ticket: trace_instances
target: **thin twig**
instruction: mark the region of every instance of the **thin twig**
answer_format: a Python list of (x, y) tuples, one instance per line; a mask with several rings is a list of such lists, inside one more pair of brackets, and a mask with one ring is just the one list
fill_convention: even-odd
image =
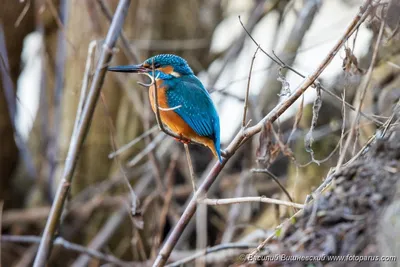
[(190, 176), (193, 188), (193, 192), (194, 192), (198, 189), (197, 188), (195, 180), (195, 176), (194, 172), (191, 158), (189, 149), (188, 144), (185, 143), (184, 146), (186, 154), (188, 164), (189, 168)]
[(237, 250), (241, 250), (253, 248), (257, 247), (257, 244), (243, 243), (225, 243), (227, 244), (222, 244), (204, 249), (205, 250), (198, 251), (187, 257), (167, 265), (167, 267), (175, 267), (182, 266), (185, 264), (195, 260), (195, 259), (203, 257), (209, 254), (224, 250), (234, 249)]
[[(82, 113), (87, 95), (87, 91), (89, 82), (90, 72), (92, 64), (92, 54), (97, 44), (98, 43), (94, 40), (89, 43), (88, 49), (88, 53), (85, 66), (85, 70), (82, 84), (81, 89), (79, 101), (77, 109), (77, 113), (76, 118), (74, 125), (73, 132), (76, 132), (81, 120), (80, 119), (82, 115)], [(58, 131), (58, 129), (55, 130)], [(73, 138), (75, 137), (74, 135)]]
[(248, 106), (249, 93), (250, 89), (250, 84), (253, 67), (257, 52), (261, 48), (258, 46), (255, 52), (251, 61), (251, 63), (249, 71), (248, 81), (247, 85), (245, 98), (244, 105), (242, 127), (245, 127), (246, 125), (246, 118)]
[[(62, 33), (63, 37), (63, 40), (66, 40), (70, 45), (72, 49), (76, 52), (76, 48), (71, 40), (69, 39), (64, 26), (66, 24), (65, 17), (63, 17), (67, 14), (65, 12), (61, 12), (60, 16), (57, 11), (57, 9), (54, 3), (50, 0), (46, 0), (46, 4), (49, 8), (49, 10), (55, 21), (59, 29)], [(62, 0), (59, 5), (60, 6), (60, 10), (65, 10), (66, 5), (68, 1), (66, 0)]]
[[(251, 34), (246, 28), (242, 22), (239, 15), (239, 20), (243, 28), (249, 37), (254, 43), (257, 47), (259, 47), (261, 51), (275, 63), (279, 65), (281, 69), (286, 69), (290, 70), (299, 76), (303, 78), (306, 78), (306, 76), (293, 68), (285, 63), (273, 52), (275, 58), (273, 57), (261, 47), (261, 46), (254, 38)], [(322, 90), (332, 97), (341, 102), (342, 102), (342, 99), (327, 89), (325, 89), (320, 83), (319, 86), (321, 90)], [(360, 112), (361, 115), (373, 121), (378, 125), (382, 125), (382, 122), (362, 112)], [(345, 101), (346, 107), (347, 105), (350, 109), (355, 110), (355, 108), (350, 104), (346, 102)], [(365, 17), (369, 15), (369, 9), (367, 13), (366, 11)]]
[[(153, 176), (155, 180), (157, 187), (157, 191), (158, 191), (160, 195), (165, 196), (166, 192), (166, 189), (162, 180), (161, 173), (162, 173), (160, 163), (156, 153), (155, 154), (154, 150), (150, 150), (148, 154), (148, 158), (152, 166), (151, 169), (154, 175)], [(150, 114), (150, 105), (151, 104), (146, 101), (146, 108), (145, 112), (140, 112), (138, 113), (141, 114), (144, 130), (147, 131), (149, 130), (151, 121)], [(144, 141), (147, 147), (152, 141), (152, 137), (153, 136), (149, 135), (144, 138)], [(158, 130), (156, 124), (156, 130)], [(158, 133), (161, 134), (163, 133)]]
[(26, 15), (29, 9), (31, 4), (31, 0), (28, 0), (24, 7), (22, 11), (15, 22), (14, 25), (15, 28), (18, 28), (21, 22)]
[(248, 255), (254, 255), (262, 250), (268, 242), (274, 238), (279, 230), (283, 228), (285, 225), (292, 224), (293, 220), (297, 218), (303, 213), (304, 209), (299, 210), (299, 211), (276, 227), (275, 226), (275, 231), (270, 235), (262, 242), (256, 247), (256, 249), (249, 254)]
[[(130, 262), (126, 262), (121, 260), (110, 254), (105, 254), (93, 249), (85, 247), (75, 243), (70, 242), (61, 237), (58, 237), (54, 240), (53, 245), (58, 245), (64, 247), (65, 249), (87, 255), (92, 258), (94, 258), (110, 263), (114, 264), (117, 266), (121, 266), (126, 267), (131, 266), (135, 263)], [(41, 239), (39, 236), (21, 235), (2, 235), (0, 244), (4, 242), (15, 243), (39, 243)]]
[[(197, 211), (196, 216), (196, 249), (198, 250), (202, 250), (206, 248), (207, 247), (208, 233), (209, 233), (208, 226), (208, 219), (207, 212), (208, 206), (204, 203), (198, 203)], [(197, 258), (195, 262), (195, 267), (207, 267), (203, 258)]]
[[(224, 70), (225, 70), (229, 62), (237, 56), (244, 45), (246, 37), (246, 33), (243, 33), (235, 39), (235, 40), (228, 49), (221, 60), (220, 68), (215, 73), (211, 74), (209, 78), (208, 87), (210, 88), (214, 87), (214, 86)], [(254, 5), (248, 15), (249, 19), (246, 24), (246, 25), (250, 32), (254, 29), (258, 22), (267, 14), (273, 10), (277, 7), (278, 0), (270, 1), (261, 0), (254, 3)]]
[[(235, 83), (243, 81), (248, 79), (248, 76), (247, 76), (232, 81), (228, 83), (223, 87), (218, 89), (213, 89), (209, 90), (209, 93), (213, 93), (215, 92), (228, 95), (228, 93), (223, 93), (229, 86)], [(360, 111), (360, 115), (372, 121), (376, 124), (380, 126), (384, 123), (374, 118), (375, 117), (380, 117), (377, 115), (372, 114), (370, 115)], [(342, 104), (343, 100), (342, 98), (333, 93), (328, 89), (324, 87), (320, 84), (320, 89), (336, 100), (340, 102)], [(344, 102), (345, 106), (349, 108), (354, 111), (356, 111), (356, 108), (349, 103), (348, 102)], [(263, 71), (271, 69), (271, 67), (267, 67), (265, 68), (253, 71), (253, 73), (257, 73)], [(231, 96), (239, 100), (240, 101), (244, 101), (244, 99), (238, 97), (230, 94), (229, 96)], [(386, 62), (389, 64), (394, 67), (400, 68), (400, 66), (398, 66), (391, 62)], [(304, 75), (300, 73), (300, 77), (305, 78), (305, 75)]]
[[(114, 159), (119, 169), (125, 183), (129, 191), (130, 195), (130, 208), (131, 214), (135, 214), (139, 213), (138, 211), (140, 208), (140, 201), (133, 189), (133, 188), (126, 174), (126, 172), (120, 160), (119, 161), (119, 157), (115, 157)], [(115, 141), (116, 131), (112, 118), (110, 111), (103, 93), (101, 91), (101, 98), (106, 116), (108, 120), (109, 126), (110, 135), (111, 143), (113, 150), (115, 151), (117, 146)]]
[(164, 140), (165, 136), (164, 134), (160, 132), (156, 136), (146, 147), (131, 160), (127, 163), (127, 166), (132, 167), (133, 167), (142, 159), (157, 147), (158, 144), (161, 143), (162, 140)]
[[(97, 233), (95, 237), (89, 243), (88, 247), (92, 249), (98, 250), (105, 246), (109, 240), (120, 227), (121, 224), (126, 221), (127, 213), (127, 207), (122, 207), (110, 216), (109, 217), (102, 227)], [(145, 177), (135, 184), (134, 191), (137, 192), (139, 199), (149, 192), (145, 189), (149, 187), (151, 181), (150, 177), (148, 178)], [(85, 255), (81, 255), (71, 266), (76, 267), (83, 267), (88, 265), (90, 258)]]
[(280, 182), (278, 178), (271, 172), (267, 169), (252, 169), (251, 172), (256, 173), (264, 173), (268, 175), (268, 176), (276, 182), (281, 189), (291, 202), (294, 202), (288, 191), (286, 189)]
[[(108, 220), (99, 231), (95, 237), (91, 241), (88, 246), (88, 249), (97, 250), (101, 249), (107, 241), (111, 238), (113, 233), (117, 230), (122, 222), (126, 220), (127, 214), (127, 208), (123, 206), (118, 210), (112, 214)], [(79, 267), (88, 266), (90, 258), (87, 254), (79, 256), (77, 260), (75, 260), (73, 264), (70, 265), (73, 267)]]
[(168, 212), (170, 207), (173, 195), (174, 173), (178, 158), (178, 153), (174, 153), (171, 158), (170, 163), (166, 172), (166, 191), (164, 197), (163, 196), (164, 202), (162, 208), (160, 212), (160, 223), (159, 223), (157, 231), (154, 238), (154, 241), (152, 249), (152, 257), (155, 257), (157, 255), (156, 252), (159, 247), (161, 239), (163, 234), (163, 230), (165, 226), (167, 219)]
[(218, 175), (224, 167), (226, 163), (233, 154), (243, 143), (262, 130), (265, 124), (273, 122), (295, 102), (315, 81), (330, 63), (339, 50), (347, 40), (361, 24), (366, 18), (369, 13), (369, 9), (370, 1), (366, 1), (362, 7), (360, 13), (355, 16), (341, 38), (337, 42), (315, 71), (303, 81), (302, 85), (283, 102), (280, 103), (273, 109), (260, 121), (255, 125), (249, 128), (240, 130), (226, 149), (225, 159), (220, 163), (215, 164), (214, 166), (199, 188), (193, 196), (177, 224), (169, 235), (153, 265), (159, 267), (164, 266), (171, 253), (183, 231), (193, 216), (196, 210), (198, 198), (204, 196), (216, 179)]
[[(228, 215), (226, 219), (226, 225), (220, 243), (227, 243), (232, 241), (234, 233), (236, 229), (237, 220), (242, 214), (243, 207), (239, 205), (231, 205)], [(245, 188), (248, 193), (250, 183), (249, 181), (251, 177), (250, 173), (246, 169), (241, 171), (239, 178), (238, 184), (235, 190), (234, 197), (243, 197), (245, 193)], [(246, 163), (250, 165), (250, 160)]]
[(121, 154), (138, 143), (145, 138), (153, 133), (158, 129), (157, 125), (156, 125), (144, 132), (142, 134), (131, 141), (129, 143), (122, 146), (115, 151), (109, 154), (107, 158), (111, 159)]
[(385, 23), (385, 19), (382, 19), (379, 32), (374, 49), (373, 55), (372, 56), (371, 63), (366, 76), (366, 81), (364, 82), (364, 86), (362, 87), (361, 92), (360, 101), (356, 111), (356, 115), (353, 120), (351, 125), (351, 129), (350, 133), (347, 138), (342, 152), (343, 152), (340, 156), (335, 169), (336, 169), (337, 172), (341, 167), (343, 163), (346, 153), (356, 129), (356, 123), (359, 121), (360, 111), (362, 107), (365, 95), (366, 95), (367, 87), (368, 89), (372, 77), (372, 73), (374, 68), (378, 52), (378, 50), (382, 37)]
[(216, 199), (212, 199), (206, 198), (198, 201), (201, 203), (205, 203), (204, 204), (216, 206), (219, 205), (225, 205), (242, 203), (255, 202), (266, 203), (270, 204), (281, 205), (289, 207), (293, 207), (299, 209), (303, 209), (305, 205), (292, 202), (276, 199), (268, 198), (264, 196), (259, 196), (261, 197), (242, 197), (236, 198)]
[(287, 139), (286, 145), (289, 145), (291, 140), (292, 140), (292, 137), (296, 131), (301, 120), (303, 115), (304, 103), (304, 94), (301, 99), (301, 101), (299, 107), (295, 116), (295, 121), (294, 121), (292, 129), (288, 138)]
[[(126, 55), (130, 62), (134, 62), (139, 63), (139, 53), (136, 48), (136, 47), (129, 43), (128, 39), (125, 34), (123, 30), (121, 32), (122, 48), (125, 55)], [(103, 0), (97, 0), (98, 5), (99, 3), (100, 8), (107, 19), (110, 23), (112, 20), (112, 15), (111, 11)]]
[(97, 67), (84, 109), (82, 113), (81, 122), (77, 130), (74, 134), (78, 137), (72, 138), (65, 164), (64, 172), (59, 184), (51, 210), (46, 225), (36, 258), (33, 267), (40, 267), (45, 266), (51, 251), (53, 237), (58, 225), (59, 221), (71, 183), (77, 162), (79, 153), (81, 149), (86, 135), (89, 129), (90, 124), (103, 83), (106, 71), (106, 67), (110, 61), (113, 55), (112, 50), (120, 33), (131, 0), (120, 0), (113, 20), (110, 26)]

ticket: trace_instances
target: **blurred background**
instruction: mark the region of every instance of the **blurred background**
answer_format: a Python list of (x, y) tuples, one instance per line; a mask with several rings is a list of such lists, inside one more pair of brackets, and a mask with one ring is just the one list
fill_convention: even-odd
[[(118, 0), (1, 0), (0, 5), (0, 181), (1, 229), (3, 235), (30, 235), (33, 239), (1, 243), (1, 260), (4, 266), (28, 266), (32, 264), (54, 195), (63, 170), (82, 88), (89, 84)], [(65, 240), (114, 256), (120, 260), (113, 265), (138, 266), (154, 259), (162, 242), (179, 218), (192, 192), (188, 166), (182, 145), (159, 131), (149, 104), (147, 90), (136, 83), (142, 79), (135, 75), (108, 73), (89, 133), (84, 144), (58, 234)], [(220, 115), (222, 147), (226, 147), (240, 128), (250, 67), (257, 46), (244, 31), (237, 17), (265, 51), (276, 54), (280, 59), (306, 76), (315, 70), (357, 13), (362, 2), (357, 0), (186, 0), (133, 0), (111, 65), (136, 64), (151, 56), (162, 53), (172, 53), (184, 57), (211, 94)], [(369, 66), (380, 23), (376, 17), (368, 18), (319, 78), (324, 88), (334, 93), (336, 98), (324, 93), (316, 98), (316, 90), (310, 88), (304, 97), (283, 114), (270, 133), (263, 132), (242, 146), (230, 160), (208, 194), (209, 199), (260, 195), (288, 200), (270, 174), (254, 173), (253, 168), (268, 169), (284, 186), (295, 202), (301, 203), (336, 164), (340, 153), (346, 153), (347, 160), (360, 149), (377, 128), (374, 120), (383, 121), (391, 114), (393, 105), (400, 97), (398, 27), (399, 1), (389, 1), (391, 6), (386, 17), (387, 23), (372, 82), (364, 101), (363, 110), (372, 120), (361, 117), (356, 138), (349, 151), (342, 151), (341, 136), (347, 132), (353, 115), (349, 107), (343, 108), (343, 100), (354, 106), (358, 105), (360, 84)], [(285, 218), (292, 214), (294, 210), (257, 203), (202, 207), (188, 226), (171, 256), (173, 261), (192, 254), (195, 249), (231, 242), (259, 243)], [(257, 52), (251, 77), (248, 120), (255, 124), (300, 85), (303, 78), (290, 71), (282, 70), (263, 53)], [(108, 262), (59, 245), (54, 247), (48, 266), (99, 266)], [(206, 147), (191, 145), (190, 149), (197, 180), (201, 180), (216, 161)], [(323, 100), (313, 133), (312, 153), (306, 145), (313, 115), (313, 103), (315, 99)], [(130, 215), (132, 195), (127, 179), (140, 200), (140, 215)], [(227, 266), (237, 254), (216, 258), (213, 265)]]

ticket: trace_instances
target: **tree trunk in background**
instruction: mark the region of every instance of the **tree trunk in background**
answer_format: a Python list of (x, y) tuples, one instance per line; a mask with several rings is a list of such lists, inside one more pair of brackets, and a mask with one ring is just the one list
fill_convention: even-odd
[[(32, 9), (28, 10), (18, 25), (16, 25), (17, 18), (19, 17), (26, 4), (25, 2), (9, 0), (9, 1), (0, 1), (0, 23), (2, 26), (4, 31), (6, 46), (11, 78), (14, 86), (16, 86), (18, 77), (20, 73), (20, 59), (24, 37), (29, 33), (34, 30), (34, 13)], [(12, 174), (16, 167), (18, 159), (18, 153), (14, 138), (14, 133), (9, 113), (5, 96), (5, 88), (3, 88), (3, 79), (0, 74), (0, 162), (0, 201), (5, 198), (6, 202), (6, 208), (12, 204), (9, 201), (11, 191), (9, 187), (10, 185)]]

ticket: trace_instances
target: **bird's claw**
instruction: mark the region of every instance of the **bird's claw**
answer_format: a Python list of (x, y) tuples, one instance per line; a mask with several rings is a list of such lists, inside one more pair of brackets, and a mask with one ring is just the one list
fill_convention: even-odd
[(184, 144), (189, 144), (190, 142), (190, 140), (183, 137), (181, 133), (179, 138), (174, 138), (175, 140)]

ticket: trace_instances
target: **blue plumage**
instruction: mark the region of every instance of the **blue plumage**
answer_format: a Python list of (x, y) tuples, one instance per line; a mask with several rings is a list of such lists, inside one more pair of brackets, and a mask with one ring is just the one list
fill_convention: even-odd
[[(152, 66), (154, 61), (155, 67), (156, 68), (162, 66), (173, 66), (174, 70), (178, 73), (182, 75), (194, 75), (194, 74), (192, 70), (184, 59), (178, 56), (171, 54), (162, 54), (149, 58), (143, 63), (149, 65), (147, 66)], [(169, 78), (173, 78), (172, 74)]]
[(220, 148), (220, 127), (218, 114), (208, 93), (198, 78), (193, 75), (187, 75), (174, 79), (164, 80), (163, 85), (167, 87), (166, 95), (167, 95), (168, 106), (172, 108), (180, 106), (180, 107), (174, 110), (198, 135), (207, 137), (213, 140), (220, 161), (221, 161)]

